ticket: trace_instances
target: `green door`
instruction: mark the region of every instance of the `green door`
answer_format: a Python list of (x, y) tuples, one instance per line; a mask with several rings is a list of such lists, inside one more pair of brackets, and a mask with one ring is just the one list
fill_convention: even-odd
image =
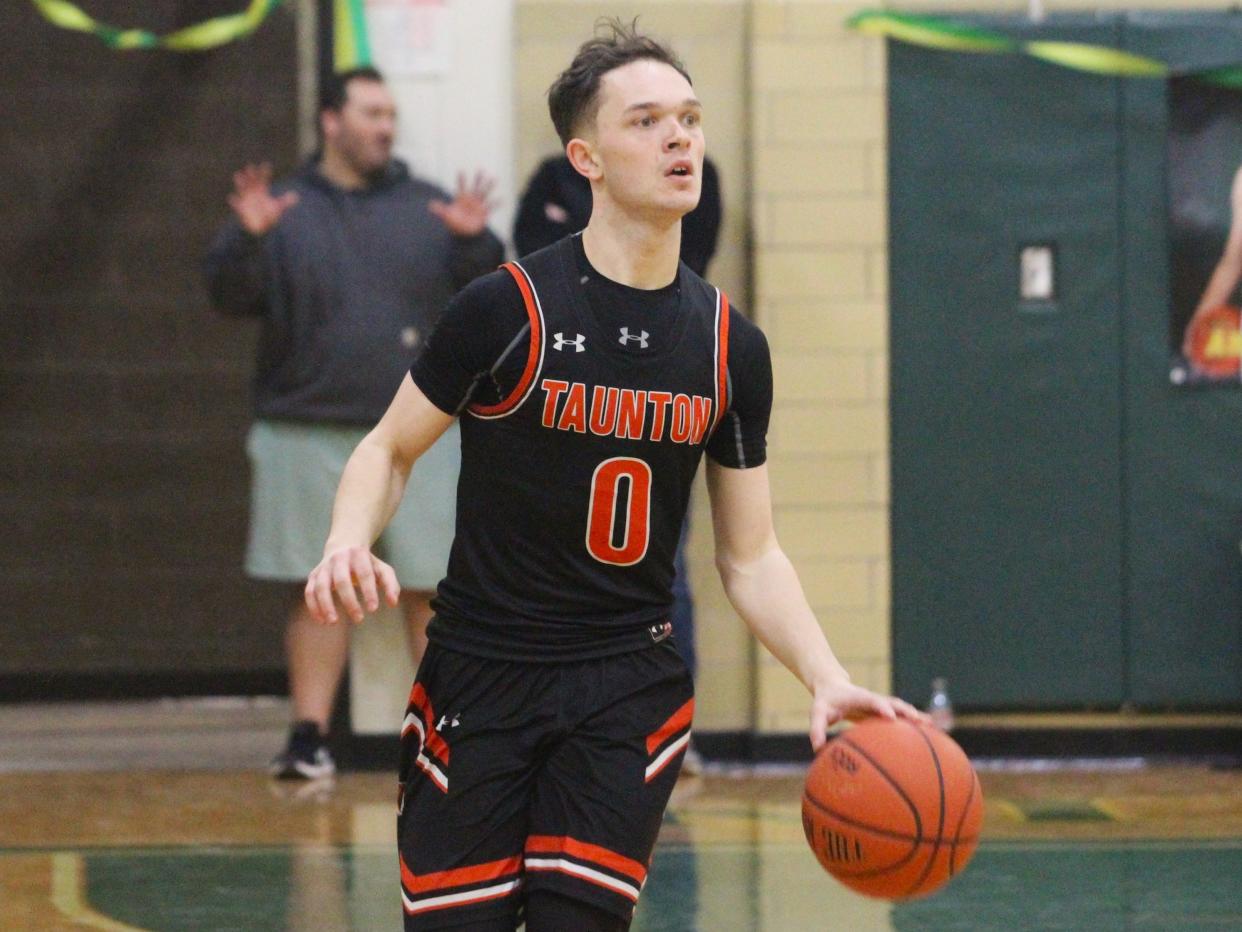
[[(954, 701), (968, 708), (1237, 708), (1242, 694), (1242, 389), (1186, 390), (1169, 383), (1169, 235), (1166, 222), (1168, 97), (1164, 81), (1112, 80), (1009, 56), (948, 54), (889, 44), (891, 256), (893, 649), (895, 688), (919, 699), (934, 675), (948, 676)], [(1118, 46), (1190, 69), (1242, 62), (1242, 27), (1236, 14), (1141, 13), (1055, 17), (1038, 29), (1018, 19), (980, 18), (976, 22), (1012, 34)], [(1022, 299), (1020, 257), (1025, 248), (1052, 260), (1054, 293), (1048, 300)], [(1227, 229), (1229, 205), (1222, 202), (1216, 223)]]
[[(954, 700), (967, 707), (1049, 708), (1118, 705), (1125, 695), (1125, 658), (1122, 613), (1121, 379), (1118, 83), (1010, 56), (948, 54), (889, 43), (893, 646), (896, 690), (914, 699), (925, 695), (932, 676), (947, 675)], [(1028, 246), (1052, 256), (1055, 293), (1050, 300), (1022, 300), (1019, 256)], [(1041, 30), (1040, 35), (1113, 45), (1117, 28), (1084, 16)], [(1007, 31), (1030, 29), (1006, 22)]]

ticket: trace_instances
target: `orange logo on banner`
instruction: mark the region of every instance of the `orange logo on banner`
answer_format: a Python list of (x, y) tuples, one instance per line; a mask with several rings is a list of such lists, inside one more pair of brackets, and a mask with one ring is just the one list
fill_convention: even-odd
[(1235, 306), (1222, 305), (1194, 320), (1186, 341), (1191, 363), (1202, 373), (1216, 378), (1235, 377), (1239, 375), (1242, 356), (1242, 312)]

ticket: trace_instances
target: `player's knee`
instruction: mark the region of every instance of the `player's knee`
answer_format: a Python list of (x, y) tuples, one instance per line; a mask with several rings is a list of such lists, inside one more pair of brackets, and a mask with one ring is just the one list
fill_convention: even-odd
[(576, 932), (626, 932), (630, 926), (630, 921), (589, 903), (546, 890), (538, 890), (529, 893), (526, 904), (526, 932), (561, 932), (572, 929)]

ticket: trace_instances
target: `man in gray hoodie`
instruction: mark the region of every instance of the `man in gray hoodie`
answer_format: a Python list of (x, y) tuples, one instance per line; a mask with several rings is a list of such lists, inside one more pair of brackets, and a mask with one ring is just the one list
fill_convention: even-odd
[[(205, 264), (212, 305), (226, 315), (260, 317), (262, 324), (254, 382), (255, 421), (247, 443), (252, 466), (252, 514), (245, 568), (251, 577), (289, 583), (291, 606), (285, 637), (293, 717), (288, 747), (272, 763), (275, 776), (309, 779), (333, 774), (334, 765), (326, 740), (330, 715), (348, 656), (348, 628), (315, 625), (300, 597), (301, 582), (320, 559), (336, 485), (350, 452), (381, 415), (447, 303), (460, 288), (503, 261), (503, 246), (487, 226), (491, 182), (479, 174), (469, 183), (462, 177), (453, 196), (414, 176), (392, 154), (397, 109), (380, 73), (364, 67), (335, 76), (324, 89), (320, 120), (322, 151), (292, 176), (272, 186), (270, 166), (247, 165), (235, 174), (228, 204), (234, 214), (215, 240)], [(408, 498), (378, 545), (405, 567), (402, 603), (415, 662), (422, 656), (431, 595), (444, 570), (451, 541), (459, 450), (456, 437), (442, 438), (430, 462), (421, 461), (411, 479), (421, 490)]]

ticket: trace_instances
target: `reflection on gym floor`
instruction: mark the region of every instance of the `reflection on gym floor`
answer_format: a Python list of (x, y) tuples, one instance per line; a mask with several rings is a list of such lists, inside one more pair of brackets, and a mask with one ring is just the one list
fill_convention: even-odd
[[(1242, 774), (1194, 767), (1137, 767), (1128, 770), (982, 771), (987, 803), (984, 841), (968, 871), (939, 896), (895, 906), (850, 894), (822, 872), (801, 837), (798, 774), (715, 773), (679, 783), (634, 925), (634, 930), (746, 930), (1083, 929), (1242, 928)], [(30, 930), (89, 928), (117, 930), (395, 930), (400, 928), (393, 834), (393, 778), (381, 774), (351, 774), (325, 786), (275, 784), (255, 772), (105, 772), (0, 774), (0, 928)]]

